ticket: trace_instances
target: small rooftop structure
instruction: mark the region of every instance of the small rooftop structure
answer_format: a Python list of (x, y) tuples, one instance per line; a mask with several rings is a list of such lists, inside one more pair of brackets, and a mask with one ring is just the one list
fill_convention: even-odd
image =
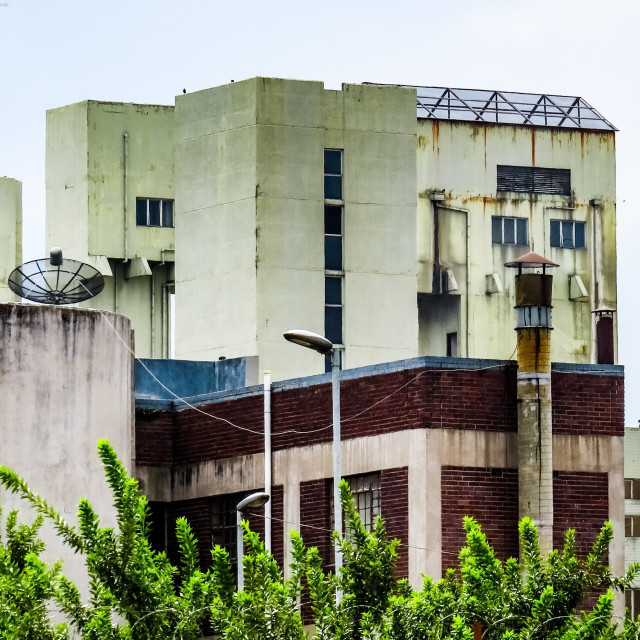
[(544, 257), (534, 252), (529, 252), (522, 255), (512, 261), (505, 263), (504, 267), (517, 268), (537, 268), (558, 267), (559, 265)]
[(417, 89), (417, 118), (495, 123), (594, 130), (618, 131), (615, 127), (581, 97), (562, 96), (558, 95), (491, 90), (398, 85)]

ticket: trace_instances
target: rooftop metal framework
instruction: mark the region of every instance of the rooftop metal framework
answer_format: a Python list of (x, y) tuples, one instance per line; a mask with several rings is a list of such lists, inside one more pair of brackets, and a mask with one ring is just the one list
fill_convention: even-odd
[(417, 118), (469, 121), (479, 121), (493, 123), (598, 130), (617, 131), (615, 127), (581, 97), (471, 89), (416, 86), (417, 94)]

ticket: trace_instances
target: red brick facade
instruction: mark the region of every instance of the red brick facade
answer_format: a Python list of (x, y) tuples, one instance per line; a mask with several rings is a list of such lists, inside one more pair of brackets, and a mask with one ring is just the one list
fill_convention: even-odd
[(552, 405), (553, 433), (561, 434), (624, 436), (624, 380), (622, 376), (609, 376), (582, 374), (578, 375), (567, 373), (554, 372), (552, 376)]
[[(480, 361), (443, 361), (438, 366), (376, 368), (368, 375), (345, 372), (341, 384), (342, 439), (346, 441), (410, 431), (440, 429), (478, 432), (478, 439), (496, 433), (517, 433), (516, 366)], [(197, 470), (196, 464), (214, 461), (222, 468), (225, 460), (263, 452), (263, 394), (258, 387), (221, 395), (198, 410), (138, 411), (136, 427), (136, 465)], [(472, 515), (481, 523), (490, 543), (502, 559), (518, 554), (518, 470), (456, 464), (441, 467), (441, 524), (443, 569), (457, 565), (459, 549), (466, 543), (461, 518)], [(613, 436), (623, 435), (623, 374), (617, 367), (604, 371), (571, 365), (552, 372), (553, 434)], [(274, 384), (272, 396), (272, 445), (274, 452), (331, 443), (331, 385), (294, 381)], [(578, 530), (580, 552), (586, 551), (609, 513), (607, 473), (589, 473), (587, 463), (583, 473), (559, 471), (554, 474), (554, 545), (560, 546), (565, 529), (570, 526)], [(409, 466), (370, 468), (368, 472), (379, 472), (382, 510), (389, 536), (403, 541), (396, 572), (402, 577), (409, 575)], [(324, 477), (300, 482), (300, 530), (306, 545), (318, 547), (328, 566), (332, 564), (330, 479)], [(174, 503), (168, 507), (171, 518), (186, 515), (203, 545), (212, 538), (208, 498)], [(283, 492), (280, 486), (273, 495), (273, 550), (280, 563), (284, 559)], [(264, 531), (264, 522), (254, 517), (255, 529)], [(243, 429), (236, 428), (207, 414), (226, 419)], [(189, 483), (186, 478), (175, 477), (176, 483)], [(414, 540), (426, 539), (420, 531)]]
[(555, 471), (553, 483), (554, 501), (554, 537), (553, 542), (554, 548), (562, 549), (564, 542), (564, 532), (569, 528), (575, 529), (577, 538), (576, 549), (579, 554), (586, 554), (590, 551), (594, 541), (604, 522), (609, 519), (608, 474), (604, 473)]
[(498, 558), (505, 560), (509, 557), (518, 556), (518, 539), (517, 535), (518, 513), (518, 479), (517, 470), (512, 469), (478, 468), (443, 466), (441, 470), (442, 516), (442, 570), (458, 566), (458, 555), (466, 540), (463, 528), (463, 517), (472, 516), (481, 524), (488, 541), (493, 547)]

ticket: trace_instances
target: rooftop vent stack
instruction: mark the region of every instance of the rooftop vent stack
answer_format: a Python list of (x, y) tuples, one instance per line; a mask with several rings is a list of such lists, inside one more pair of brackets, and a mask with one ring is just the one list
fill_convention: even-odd
[(528, 253), (505, 265), (519, 270), (515, 278), (517, 344), (518, 456), (519, 518), (530, 517), (538, 527), (541, 552), (546, 553), (553, 549), (553, 489), (551, 373), (550, 349), (552, 324), (551, 320), (552, 276), (546, 273), (546, 268), (558, 266), (536, 253)]

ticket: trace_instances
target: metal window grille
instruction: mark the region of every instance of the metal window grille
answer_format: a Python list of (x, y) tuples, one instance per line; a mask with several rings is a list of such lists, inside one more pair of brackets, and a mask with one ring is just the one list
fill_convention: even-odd
[(502, 165), (497, 165), (497, 192), (509, 192), (571, 196), (571, 169), (559, 169)]
[(376, 516), (381, 515), (381, 496), (380, 473), (374, 473), (365, 475), (355, 476), (347, 479), (353, 496), (356, 503), (356, 508), (360, 516), (362, 524), (367, 530), (372, 531)]
[(237, 516), (236, 507), (239, 502), (250, 493), (243, 491), (242, 493), (230, 494), (213, 497), (210, 500), (211, 549), (217, 545), (224, 548), (229, 554), (230, 560), (234, 570), (237, 565)]

